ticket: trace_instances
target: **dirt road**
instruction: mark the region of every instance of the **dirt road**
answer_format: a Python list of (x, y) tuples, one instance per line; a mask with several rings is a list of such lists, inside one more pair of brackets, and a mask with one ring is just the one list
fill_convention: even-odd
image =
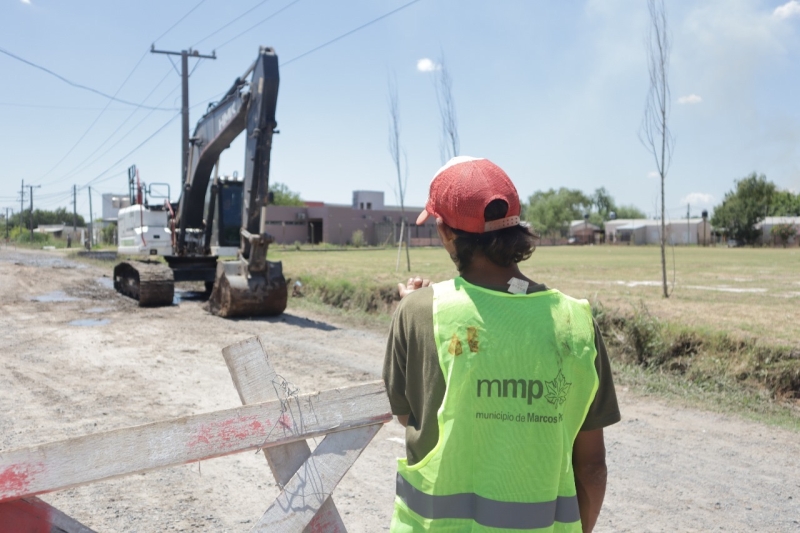
[[(327, 317), (290, 309), (282, 318), (263, 320), (224, 320), (205, 313), (200, 302), (185, 298), (170, 308), (142, 309), (114, 292), (110, 285), (111, 264), (105, 269), (67, 261), (55, 253), (0, 250), (0, 451), (98, 431), (236, 406), (240, 403), (221, 355), (221, 348), (256, 334), (267, 334), (278, 372), (305, 393), (379, 378), (386, 333), (347, 327)], [(608, 429), (609, 489), (597, 531), (800, 531), (800, 435), (731, 417), (684, 409), (619, 390), (624, 421)], [(43, 496), (45, 500), (98, 531), (248, 531), (278, 492), (262, 455), (246, 453), (90, 485)], [(334, 499), (350, 532), (374, 532), (388, 529), (394, 492), (395, 458), (404, 453), (402, 428), (395, 422), (385, 426), (335, 491)]]

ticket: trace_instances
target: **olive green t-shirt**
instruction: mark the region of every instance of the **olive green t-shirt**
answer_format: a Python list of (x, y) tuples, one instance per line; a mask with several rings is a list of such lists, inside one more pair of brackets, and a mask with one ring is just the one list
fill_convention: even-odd
[[(394, 315), (384, 361), (383, 373), (393, 414), (398, 415), (410, 415), (406, 431), (407, 460), (409, 465), (416, 464), (434, 448), (439, 438), (437, 413), (443, 401), (446, 389), (444, 377), (439, 362), (433, 324), (433, 288), (424, 288), (412, 292), (401, 301)], [(599, 429), (613, 424), (621, 420), (608, 358), (603, 341), (595, 322), (595, 343), (597, 350), (595, 365), (599, 380), (599, 387), (580, 431)], [(527, 289), (529, 293), (548, 289), (544, 285), (535, 285)]]

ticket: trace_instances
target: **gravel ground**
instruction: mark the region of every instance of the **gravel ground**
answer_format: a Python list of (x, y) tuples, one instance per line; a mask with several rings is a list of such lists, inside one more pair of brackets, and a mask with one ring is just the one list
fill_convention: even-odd
[[(106, 430), (241, 405), (221, 355), (221, 348), (259, 333), (267, 335), (277, 371), (305, 393), (379, 379), (385, 341), (385, 331), (349, 327), (327, 316), (294, 309), (277, 319), (225, 320), (209, 315), (191, 293), (180, 292), (177, 306), (145, 310), (114, 292), (110, 284), (111, 269), (73, 263), (54, 253), (0, 249), (0, 454), (5, 450)], [(800, 441), (799, 434), (728, 416), (679, 407), (619, 389), (624, 421), (606, 430), (610, 483), (597, 531), (800, 531)], [(262, 455), (245, 453), (84, 486), (41, 497), (98, 532), (159, 531), (248, 531), (279, 492)], [(333, 494), (349, 532), (370, 532), (387, 530), (392, 508), (396, 457), (404, 453), (402, 428), (394, 421), (382, 429)]]

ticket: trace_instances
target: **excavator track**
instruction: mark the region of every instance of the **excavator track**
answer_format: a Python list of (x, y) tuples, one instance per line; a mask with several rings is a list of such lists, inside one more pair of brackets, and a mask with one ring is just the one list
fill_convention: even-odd
[(117, 264), (114, 269), (114, 288), (120, 293), (139, 301), (139, 307), (152, 307), (172, 305), (174, 297), (174, 280), (172, 270), (165, 264), (154, 261), (131, 261)]

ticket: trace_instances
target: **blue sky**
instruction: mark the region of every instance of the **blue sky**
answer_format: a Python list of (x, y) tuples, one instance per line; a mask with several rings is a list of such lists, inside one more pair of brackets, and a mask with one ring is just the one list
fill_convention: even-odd
[[(385, 189), (387, 202), (395, 204), (393, 163), (388, 151), (387, 79), (395, 75), (400, 99), (401, 141), (410, 165), (406, 205), (424, 205), (429, 180), (440, 165), (439, 118), (433, 81), (436, 63), (444, 56), (452, 78), (462, 154), (491, 158), (509, 173), (523, 198), (540, 189), (565, 186), (590, 192), (604, 185), (620, 203), (634, 204), (653, 216), (658, 195), (654, 162), (637, 137), (648, 84), (644, 44), (647, 16), (645, 1), (589, 0), (585, 2), (422, 0), (333, 44), (283, 66), (277, 114), (280, 132), (273, 143), (272, 180), (283, 182), (307, 199), (349, 204), (353, 189)], [(33, 197), (40, 208), (71, 207), (71, 187), (93, 183), (95, 207), (102, 192), (126, 191), (125, 169), (135, 162), (145, 182), (167, 182), (177, 192), (180, 181), (180, 119), (176, 119), (130, 156), (123, 157), (175, 116), (180, 103), (179, 78), (165, 56), (147, 53), (154, 40), (158, 49), (179, 50), (194, 45), (202, 54), (216, 50), (218, 60), (201, 61), (190, 79), (192, 129), (209, 99), (225, 91), (254, 59), (260, 45), (273, 46), (283, 63), (404, 4), (410, 0), (355, 0), (331, 3), (321, 0), (205, 0), (162, 38), (158, 38), (197, 4), (199, 0), (112, 2), (93, 0), (69, 3), (52, 0), (4, 0), (0, 6), (0, 47), (72, 80), (125, 100), (174, 110), (151, 111), (113, 102), (93, 93), (76, 88), (0, 53), (0, 155), (0, 207), (19, 209), (20, 180), (41, 185)], [(667, 184), (666, 203), (671, 218), (685, 217), (687, 200), (695, 215), (719, 202), (735, 180), (757, 170), (784, 188), (800, 192), (800, 78), (800, 3), (796, 0), (667, 0), (674, 49), (671, 59), (672, 129), (677, 141)], [(244, 145), (239, 138), (220, 159), (223, 173), (243, 170)], [(77, 210), (88, 215), (88, 193), (80, 190)], [(214, 35), (204, 38), (255, 5), (253, 12)], [(248, 32), (242, 32), (285, 7), (279, 14)]]

